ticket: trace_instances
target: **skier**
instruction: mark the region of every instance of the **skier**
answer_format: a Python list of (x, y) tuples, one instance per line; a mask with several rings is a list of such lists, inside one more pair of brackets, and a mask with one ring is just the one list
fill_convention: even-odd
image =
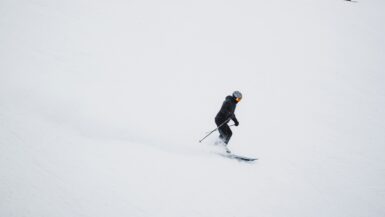
[(218, 129), (220, 134), (219, 138), (221, 142), (225, 143), (226, 150), (229, 154), (230, 152), (226, 146), (227, 146), (230, 139), (232, 135), (232, 132), (228, 124), (231, 118), (236, 126), (240, 125), (234, 113), (237, 103), (241, 101), (242, 97), (242, 94), (238, 91), (234, 91), (233, 94), (226, 97), (219, 112), (218, 113), (215, 118), (215, 122), (216, 124), (219, 128)]

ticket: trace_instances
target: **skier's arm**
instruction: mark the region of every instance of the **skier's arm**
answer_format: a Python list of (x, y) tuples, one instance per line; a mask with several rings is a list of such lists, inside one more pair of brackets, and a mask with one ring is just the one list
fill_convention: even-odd
[(232, 114), (231, 118), (235, 124), (236, 127), (237, 125), (238, 127), (239, 123), (235, 115), (236, 114)]

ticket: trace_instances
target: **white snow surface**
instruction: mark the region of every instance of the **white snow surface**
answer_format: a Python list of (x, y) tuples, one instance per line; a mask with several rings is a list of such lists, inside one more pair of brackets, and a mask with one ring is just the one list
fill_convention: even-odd
[[(176, 1), (94, 0), (0, 0), (0, 217), (7, 217), (228, 217), (381, 217), (385, 215), (385, 2), (381, 0), (359, 1), (355, 3), (338, 0), (221, 1), (217, 0)], [(234, 133), (229, 146), (234, 153), (260, 158), (254, 163), (244, 163), (216, 155), (220, 150), (213, 145), (217, 132), (202, 143), (197, 141), (215, 127), (214, 118), (225, 97), (235, 90), (239, 90), (245, 95), (235, 111), (241, 126), (232, 128)]]

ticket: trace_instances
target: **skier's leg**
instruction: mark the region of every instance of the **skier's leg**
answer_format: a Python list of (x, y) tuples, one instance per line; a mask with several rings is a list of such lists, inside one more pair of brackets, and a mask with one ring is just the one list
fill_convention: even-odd
[(223, 143), (225, 143), (226, 139), (226, 135), (223, 129), (223, 126), (221, 126), (218, 130), (220, 135), (219, 136), (220, 141)]
[(219, 118), (215, 118), (215, 122), (218, 127), (219, 127), (218, 129), (219, 135), (220, 133), (219, 137), (220, 141), (224, 143), (226, 139), (226, 135), (224, 129), (224, 125), (228, 125), (226, 124), (225, 124), (220, 127), (219, 126), (226, 120), (223, 120)]
[[(231, 152), (227, 147), (227, 145), (232, 135), (232, 132), (230, 128), (227, 124), (224, 124), (220, 127), (218, 129), (218, 130), (220, 134), (219, 138), (222, 144), (224, 144), (224, 146), (226, 150), (227, 153), (231, 153)], [(220, 118), (216, 118), (215, 121), (216, 125), (219, 126), (226, 120), (221, 120)], [(220, 143), (215, 143), (218, 144)]]
[(223, 124), (223, 128), (222, 130), (224, 134), (223, 137), (224, 135), (224, 141), (226, 145), (227, 145), (232, 135), (232, 132), (230, 128), (226, 123), (224, 126)]
[(228, 148), (227, 146), (232, 135), (232, 132), (230, 128), (226, 123), (224, 129), (225, 136), (224, 140), (226, 152), (230, 154), (231, 152)]

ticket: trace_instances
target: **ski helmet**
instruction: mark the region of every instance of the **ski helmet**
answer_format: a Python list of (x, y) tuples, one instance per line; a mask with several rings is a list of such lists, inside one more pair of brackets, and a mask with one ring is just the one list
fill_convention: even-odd
[(232, 95), (233, 95), (233, 97), (240, 99), (242, 99), (242, 95), (241, 92), (237, 91), (234, 91)]

